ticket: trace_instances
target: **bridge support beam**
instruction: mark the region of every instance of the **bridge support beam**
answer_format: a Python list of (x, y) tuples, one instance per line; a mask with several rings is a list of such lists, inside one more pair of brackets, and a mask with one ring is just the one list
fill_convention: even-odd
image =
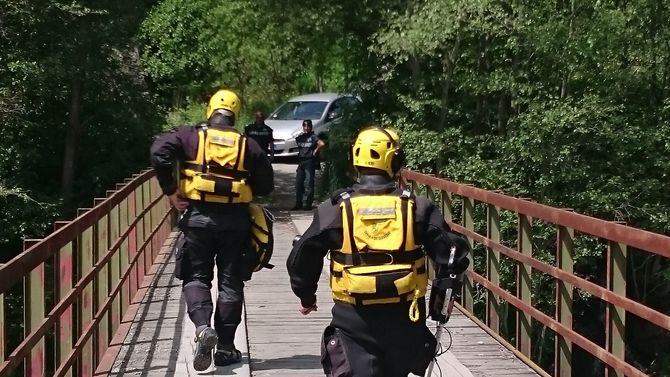
[[(607, 265), (608, 277), (607, 288), (613, 292), (626, 297), (627, 245), (611, 241), (608, 243), (608, 254)], [(606, 311), (606, 342), (607, 350), (621, 360), (625, 360), (625, 319), (626, 313), (624, 309), (612, 304), (607, 304)], [(606, 376), (611, 377), (624, 377), (623, 373), (610, 367), (606, 371)]]
[[(40, 326), (45, 317), (45, 265), (41, 264), (33, 269), (24, 280), (24, 317), (25, 324), (24, 333), (26, 337), (34, 330)], [(41, 376), (45, 375), (45, 341), (43, 337), (32, 349), (25, 365), (25, 376)], [(24, 244), (23, 251), (27, 250), (40, 240), (24, 240)], [(3, 338), (2, 342), (6, 342)]]
[[(473, 198), (463, 197), (463, 215), (462, 224), (467, 229), (474, 232), (474, 214), (475, 202)], [(464, 281), (463, 305), (469, 313), (474, 313), (474, 284), (472, 280), (466, 277)], [(468, 270), (473, 270), (474, 264), (472, 253), (468, 254), (470, 261)], [(474, 247), (474, 241), (468, 237), (467, 240), (472, 250)]]
[[(532, 329), (531, 316), (517, 309), (516, 334), (517, 332), (516, 343), (517, 349), (521, 351), (525, 356), (531, 357), (531, 339)], [(522, 214), (518, 214), (518, 237), (517, 248), (520, 253), (532, 258), (532, 218)], [(531, 294), (532, 282), (531, 277), (532, 271), (531, 267), (517, 262), (517, 297), (527, 305), (532, 306)]]
[[(74, 273), (76, 268), (74, 263), (74, 241), (70, 241), (62, 247), (56, 256), (57, 273), (55, 274), (56, 278), (57, 293), (58, 301), (62, 300), (69, 294), (73, 287), (73, 281)], [(75, 343), (73, 339), (74, 333), (74, 308), (77, 306), (73, 304), (68, 306), (60, 316), (56, 330), (56, 349), (57, 365), (66, 361), (68, 356), (72, 350)], [(70, 222), (64, 221), (57, 221), (54, 226), (55, 231), (67, 225)], [(73, 376), (71, 368), (63, 375), (67, 377)]]
[[(487, 314), (487, 324), (495, 333), (500, 334), (500, 308), (497, 296), (489, 290), (487, 296), (487, 304), (486, 308)], [(489, 204), (487, 207), (487, 236), (492, 242), (500, 243), (500, 208)], [(487, 248), (487, 277), (490, 282), (496, 286), (500, 286), (500, 252)]]
[[(556, 280), (556, 320), (569, 329), (573, 329), (573, 286), (561, 280)], [(574, 230), (561, 226), (557, 226), (557, 238), (556, 259), (557, 267), (571, 275), (573, 272), (573, 260)], [(572, 374), (572, 343), (557, 333), (555, 339), (555, 371), (554, 376), (561, 377), (570, 377)]]

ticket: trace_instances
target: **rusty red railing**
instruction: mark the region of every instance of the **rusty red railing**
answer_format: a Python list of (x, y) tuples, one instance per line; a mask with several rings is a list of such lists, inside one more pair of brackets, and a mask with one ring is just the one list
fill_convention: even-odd
[[(446, 218), (452, 228), (467, 237), (472, 247), (478, 244), (486, 247), (486, 276), (475, 272), (471, 266), (467, 272), (463, 292), (461, 309), (541, 374), (549, 375), (531, 361), (531, 337), (532, 319), (555, 332), (555, 345), (554, 376), (572, 376), (573, 343), (603, 362), (607, 376), (647, 376), (644, 372), (626, 361), (626, 314), (631, 313), (666, 331), (670, 331), (670, 316), (626, 297), (626, 275), (629, 251), (634, 250), (664, 258), (670, 258), (670, 237), (552, 207), (403, 169), (400, 179), (415, 191), (420, 191), (439, 203)], [(575, 331), (573, 324), (573, 295), (576, 288), (605, 302), (605, 338), (604, 347)], [(606, 252), (606, 282), (603, 287), (574, 274), (574, 248), (577, 238), (585, 236), (597, 240)], [(555, 313), (548, 315), (534, 307), (531, 277), (539, 272), (555, 281)], [(533, 227), (537, 221), (552, 226), (555, 233), (555, 259), (553, 264), (534, 258)], [(514, 346), (500, 335), (501, 317), (504, 308), (503, 301), (517, 309)], [(512, 293), (500, 286), (501, 254), (516, 264), (516, 292)], [(516, 221), (516, 247), (506, 246), (501, 239), (501, 216), (512, 214)], [(486, 307), (485, 319), (481, 321), (473, 314), (477, 291), (485, 290), (484, 298)], [(486, 234), (481, 234), (474, 229), (477, 221), (485, 224)], [(461, 224), (452, 222), (456, 211)], [(453, 207), (457, 200), (462, 202), (462, 208)], [(486, 206), (484, 211), (475, 211), (476, 206)], [(485, 219), (476, 219), (476, 213), (484, 214)]]
[[(134, 296), (173, 226), (170, 206), (161, 193), (152, 171), (144, 171), (107, 192), (107, 198), (95, 199), (93, 208), (79, 210), (75, 220), (56, 222), (54, 232), (40, 240), (26, 240), (21, 254), (0, 267), (0, 377), (14, 375), (22, 368), (24, 376), (92, 376), (107, 348)], [(5, 301), (10, 295), (23, 298), (23, 313), (17, 316), (23, 321), (24, 335), (17, 345), (8, 349), (7, 329), (11, 311), (16, 312), (22, 308), (9, 308)]]

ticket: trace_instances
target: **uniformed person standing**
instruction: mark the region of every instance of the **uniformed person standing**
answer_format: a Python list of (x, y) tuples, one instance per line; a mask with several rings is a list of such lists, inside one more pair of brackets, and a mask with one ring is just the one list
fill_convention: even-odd
[(350, 189), (342, 190), (330, 200), (316, 207), (312, 224), (295, 244), (286, 263), (293, 291), (300, 300), (299, 310), (304, 316), (317, 308), (315, 294), (325, 255), (330, 252), (330, 285), (334, 302), (331, 324), (325, 329), (322, 340), (322, 363), (326, 376), (373, 377), (405, 377), (411, 372), (422, 376), (435, 353), (436, 340), (426, 326), (425, 294), (427, 286), (426, 255), (436, 263), (437, 271), (432, 290), (436, 299), (429, 306), (429, 315), (438, 319), (444, 297), (437, 287), (447, 287), (443, 281), (451, 276), (451, 286), (459, 288), (460, 280), (453, 277), (463, 273), (469, 262), (466, 257), (469, 247), (465, 240), (452, 232), (437, 208), (427, 199), (396, 188), (394, 178), (403, 163), (397, 133), (378, 127), (371, 127), (360, 132), (352, 149), (353, 164), (359, 175), (359, 182)]
[(313, 133), (313, 128), (312, 121), (308, 119), (302, 122), (303, 132), (295, 138), (298, 148), (298, 166), (296, 172), (296, 202), (292, 210), (312, 209), (314, 194), (315, 172), (318, 161), (317, 157), (319, 152), (326, 144)]
[(264, 123), (265, 119), (264, 113), (258, 110), (255, 114), (255, 121), (245, 127), (244, 134), (248, 137), (255, 140), (260, 145), (261, 149), (270, 155), (270, 160), (274, 160), (274, 147), (273, 130)]
[[(196, 371), (206, 370), (212, 362), (212, 351), (216, 345), (215, 365), (222, 366), (241, 361), (241, 354), (234, 346), (234, 336), (241, 317), (243, 298), (243, 252), (247, 251), (251, 227), (248, 207), (253, 195), (268, 195), (274, 188), (272, 167), (265, 153), (254, 140), (242, 136), (233, 126), (240, 113), (241, 101), (233, 91), (219, 90), (211, 97), (207, 111), (208, 121), (194, 126), (181, 126), (174, 132), (161, 135), (151, 147), (151, 160), (162, 190), (173, 206), (183, 213), (179, 225), (184, 234), (185, 243), (177, 251), (176, 276), (183, 280), (183, 291), (190, 318), (196, 328), (196, 344), (193, 366)], [(210, 291), (212, 284), (214, 263), (217, 267), (218, 295), (214, 317), (214, 329), (210, 328), (213, 306)], [(176, 163), (180, 168), (178, 181), (172, 177)]]

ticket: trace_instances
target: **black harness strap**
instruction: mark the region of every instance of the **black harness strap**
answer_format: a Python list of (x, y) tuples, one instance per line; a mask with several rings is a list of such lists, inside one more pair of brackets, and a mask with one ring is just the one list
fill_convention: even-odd
[(411, 195), (410, 191), (404, 190), (400, 197), (401, 199), (401, 214), (403, 218), (403, 234), (402, 243), (399, 251), (405, 251), (406, 249), (407, 232), (409, 224), (408, 223), (409, 218), (408, 209), (409, 199)]
[[(201, 171), (204, 174), (208, 173), (207, 172), (207, 166), (206, 162), (207, 160), (206, 155), (207, 131), (207, 126), (203, 126), (202, 128), (203, 136), (202, 143), (203, 141), (203, 147), (202, 145), (203, 153), (203, 158), (202, 162)], [(205, 201), (205, 199), (206, 193), (200, 191), (200, 200)]]
[(245, 171), (238, 171), (218, 165), (218, 164), (214, 165), (210, 164), (203, 167), (203, 165), (194, 163), (187, 163), (189, 162), (183, 164), (184, 168), (189, 169), (201, 171), (205, 171), (209, 173), (212, 173), (225, 176), (234, 179), (245, 179), (249, 177), (249, 173)]
[[(237, 156), (235, 164), (233, 168), (236, 171), (238, 171), (239, 164), (242, 157), (242, 153), (244, 153), (244, 147), (246, 143), (245, 142), (246, 140), (244, 136), (240, 135), (238, 141), (238, 149)], [(231, 196), (230, 194), (228, 198), (230, 204), (233, 200), (232, 192), (231, 190)]]
[(419, 248), (415, 250), (402, 252), (370, 251), (365, 253), (349, 254), (338, 251), (331, 251), (331, 259), (338, 263), (350, 266), (363, 266), (393, 264), (399, 263), (400, 264), (412, 263), (424, 257), (423, 250)]

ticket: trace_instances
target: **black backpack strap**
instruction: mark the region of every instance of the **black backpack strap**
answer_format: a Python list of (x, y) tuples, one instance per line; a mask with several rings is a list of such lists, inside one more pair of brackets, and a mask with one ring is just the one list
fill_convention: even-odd
[(408, 213), (409, 200), (412, 196), (411, 192), (407, 190), (403, 190), (400, 196), (401, 200), (401, 214), (403, 218), (403, 234), (402, 243), (399, 251), (406, 251), (406, 243), (408, 227), (409, 226), (408, 222), (409, 218)]
[[(202, 142), (203, 142), (202, 150), (203, 152), (203, 158), (201, 162), (201, 171), (203, 174), (207, 173), (206, 153), (207, 147), (206, 149), (207, 132), (208, 128), (207, 124), (202, 124), (201, 123), (200, 128), (203, 134)], [(206, 192), (200, 192), (200, 199), (201, 201), (205, 201)]]

